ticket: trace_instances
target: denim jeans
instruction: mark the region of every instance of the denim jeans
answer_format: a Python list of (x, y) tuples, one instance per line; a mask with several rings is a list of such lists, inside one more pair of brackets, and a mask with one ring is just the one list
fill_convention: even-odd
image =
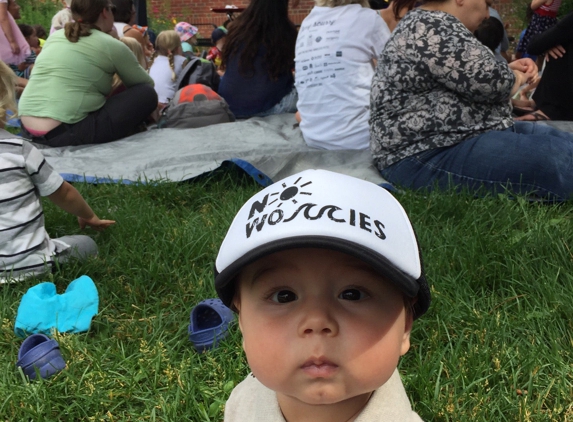
[(531, 198), (561, 201), (573, 198), (573, 135), (542, 124), (527, 122), (515, 122), (514, 126), (502, 131), (491, 131), (452, 146), (433, 149), (402, 159), (381, 171), (382, 176), (392, 183), (409, 189), (446, 189), (452, 186), (478, 193), (484, 190), (494, 193), (507, 192), (527, 195)]

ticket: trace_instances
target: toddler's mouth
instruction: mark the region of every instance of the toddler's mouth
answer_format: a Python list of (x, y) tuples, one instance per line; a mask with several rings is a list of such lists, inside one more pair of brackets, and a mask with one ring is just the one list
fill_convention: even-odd
[(324, 378), (332, 376), (337, 372), (339, 367), (334, 363), (323, 357), (317, 358), (311, 358), (306, 361), (300, 368), (308, 375), (314, 378)]

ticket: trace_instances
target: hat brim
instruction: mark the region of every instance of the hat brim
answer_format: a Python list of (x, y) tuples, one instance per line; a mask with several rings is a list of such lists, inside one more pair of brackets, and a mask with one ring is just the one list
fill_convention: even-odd
[(235, 292), (235, 278), (245, 266), (265, 256), (285, 250), (299, 248), (315, 248), (328, 249), (348, 254), (357, 258), (368, 264), (377, 272), (398, 288), (407, 298), (418, 298), (413, 306), (415, 320), (428, 310), (430, 302), (430, 294), (423, 270), (418, 279), (406, 274), (398, 269), (386, 258), (368, 248), (356, 243), (338, 238), (323, 236), (300, 236), (281, 239), (261, 245), (240, 257), (220, 272), (215, 268), (215, 288), (220, 298), (226, 306), (231, 307)]

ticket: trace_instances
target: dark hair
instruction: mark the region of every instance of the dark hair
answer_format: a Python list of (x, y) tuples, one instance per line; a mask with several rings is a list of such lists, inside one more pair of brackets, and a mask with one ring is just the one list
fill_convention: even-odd
[(79, 38), (82, 37), (91, 35), (91, 29), (99, 29), (95, 24), (104, 8), (108, 8), (109, 4), (108, 0), (73, 0), (71, 6), (72, 16), (75, 22), (69, 22), (65, 24), (65, 35), (68, 40), (73, 43), (78, 42)]
[(270, 78), (276, 80), (281, 73), (292, 71), (294, 64), (295, 47), (297, 34), (295, 26), (288, 17), (288, 0), (252, 0), (244, 12), (230, 25), (222, 53), (222, 68), (224, 69), (233, 55), (239, 55), (239, 73), (248, 74), (254, 71), (254, 62), (261, 46), (266, 48), (264, 60)]
[(34, 29), (32, 26), (25, 24), (18, 24), (18, 26), (22, 34), (25, 38), (27, 38), (33, 35), (34, 31)]
[(132, 12), (134, 5), (134, 0), (111, 0), (116, 7), (114, 14), (114, 18), (115, 22), (130, 23), (132, 16)]
[(504, 33), (504, 29), (503, 25), (496, 17), (490, 17), (482, 22), (475, 31), (474, 34), (477, 39), (487, 47), (493, 51), (501, 44), (503, 37)]
[(47, 33), (45, 29), (42, 25), (38, 24), (34, 25), (33, 26), (33, 27), (35, 31), (38, 38), (45, 39), (47, 38)]

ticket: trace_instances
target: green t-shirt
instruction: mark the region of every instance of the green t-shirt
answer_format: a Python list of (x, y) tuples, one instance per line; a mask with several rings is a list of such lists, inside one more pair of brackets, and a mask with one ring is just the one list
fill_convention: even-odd
[(69, 124), (76, 123), (84, 119), (89, 113), (100, 109), (106, 103), (106, 96), (110, 94), (113, 75), (117, 73), (126, 87), (142, 83), (153, 85), (153, 80), (139, 64), (135, 56), (125, 44), (98, 30), (93, 30), (90, 36), (80, 38), (77, 43), (68, 42), (63, 29), (50, 35), (42, 51), (38, 56), (28, 84), (19, 102), (19, 116), (47, 117)]

